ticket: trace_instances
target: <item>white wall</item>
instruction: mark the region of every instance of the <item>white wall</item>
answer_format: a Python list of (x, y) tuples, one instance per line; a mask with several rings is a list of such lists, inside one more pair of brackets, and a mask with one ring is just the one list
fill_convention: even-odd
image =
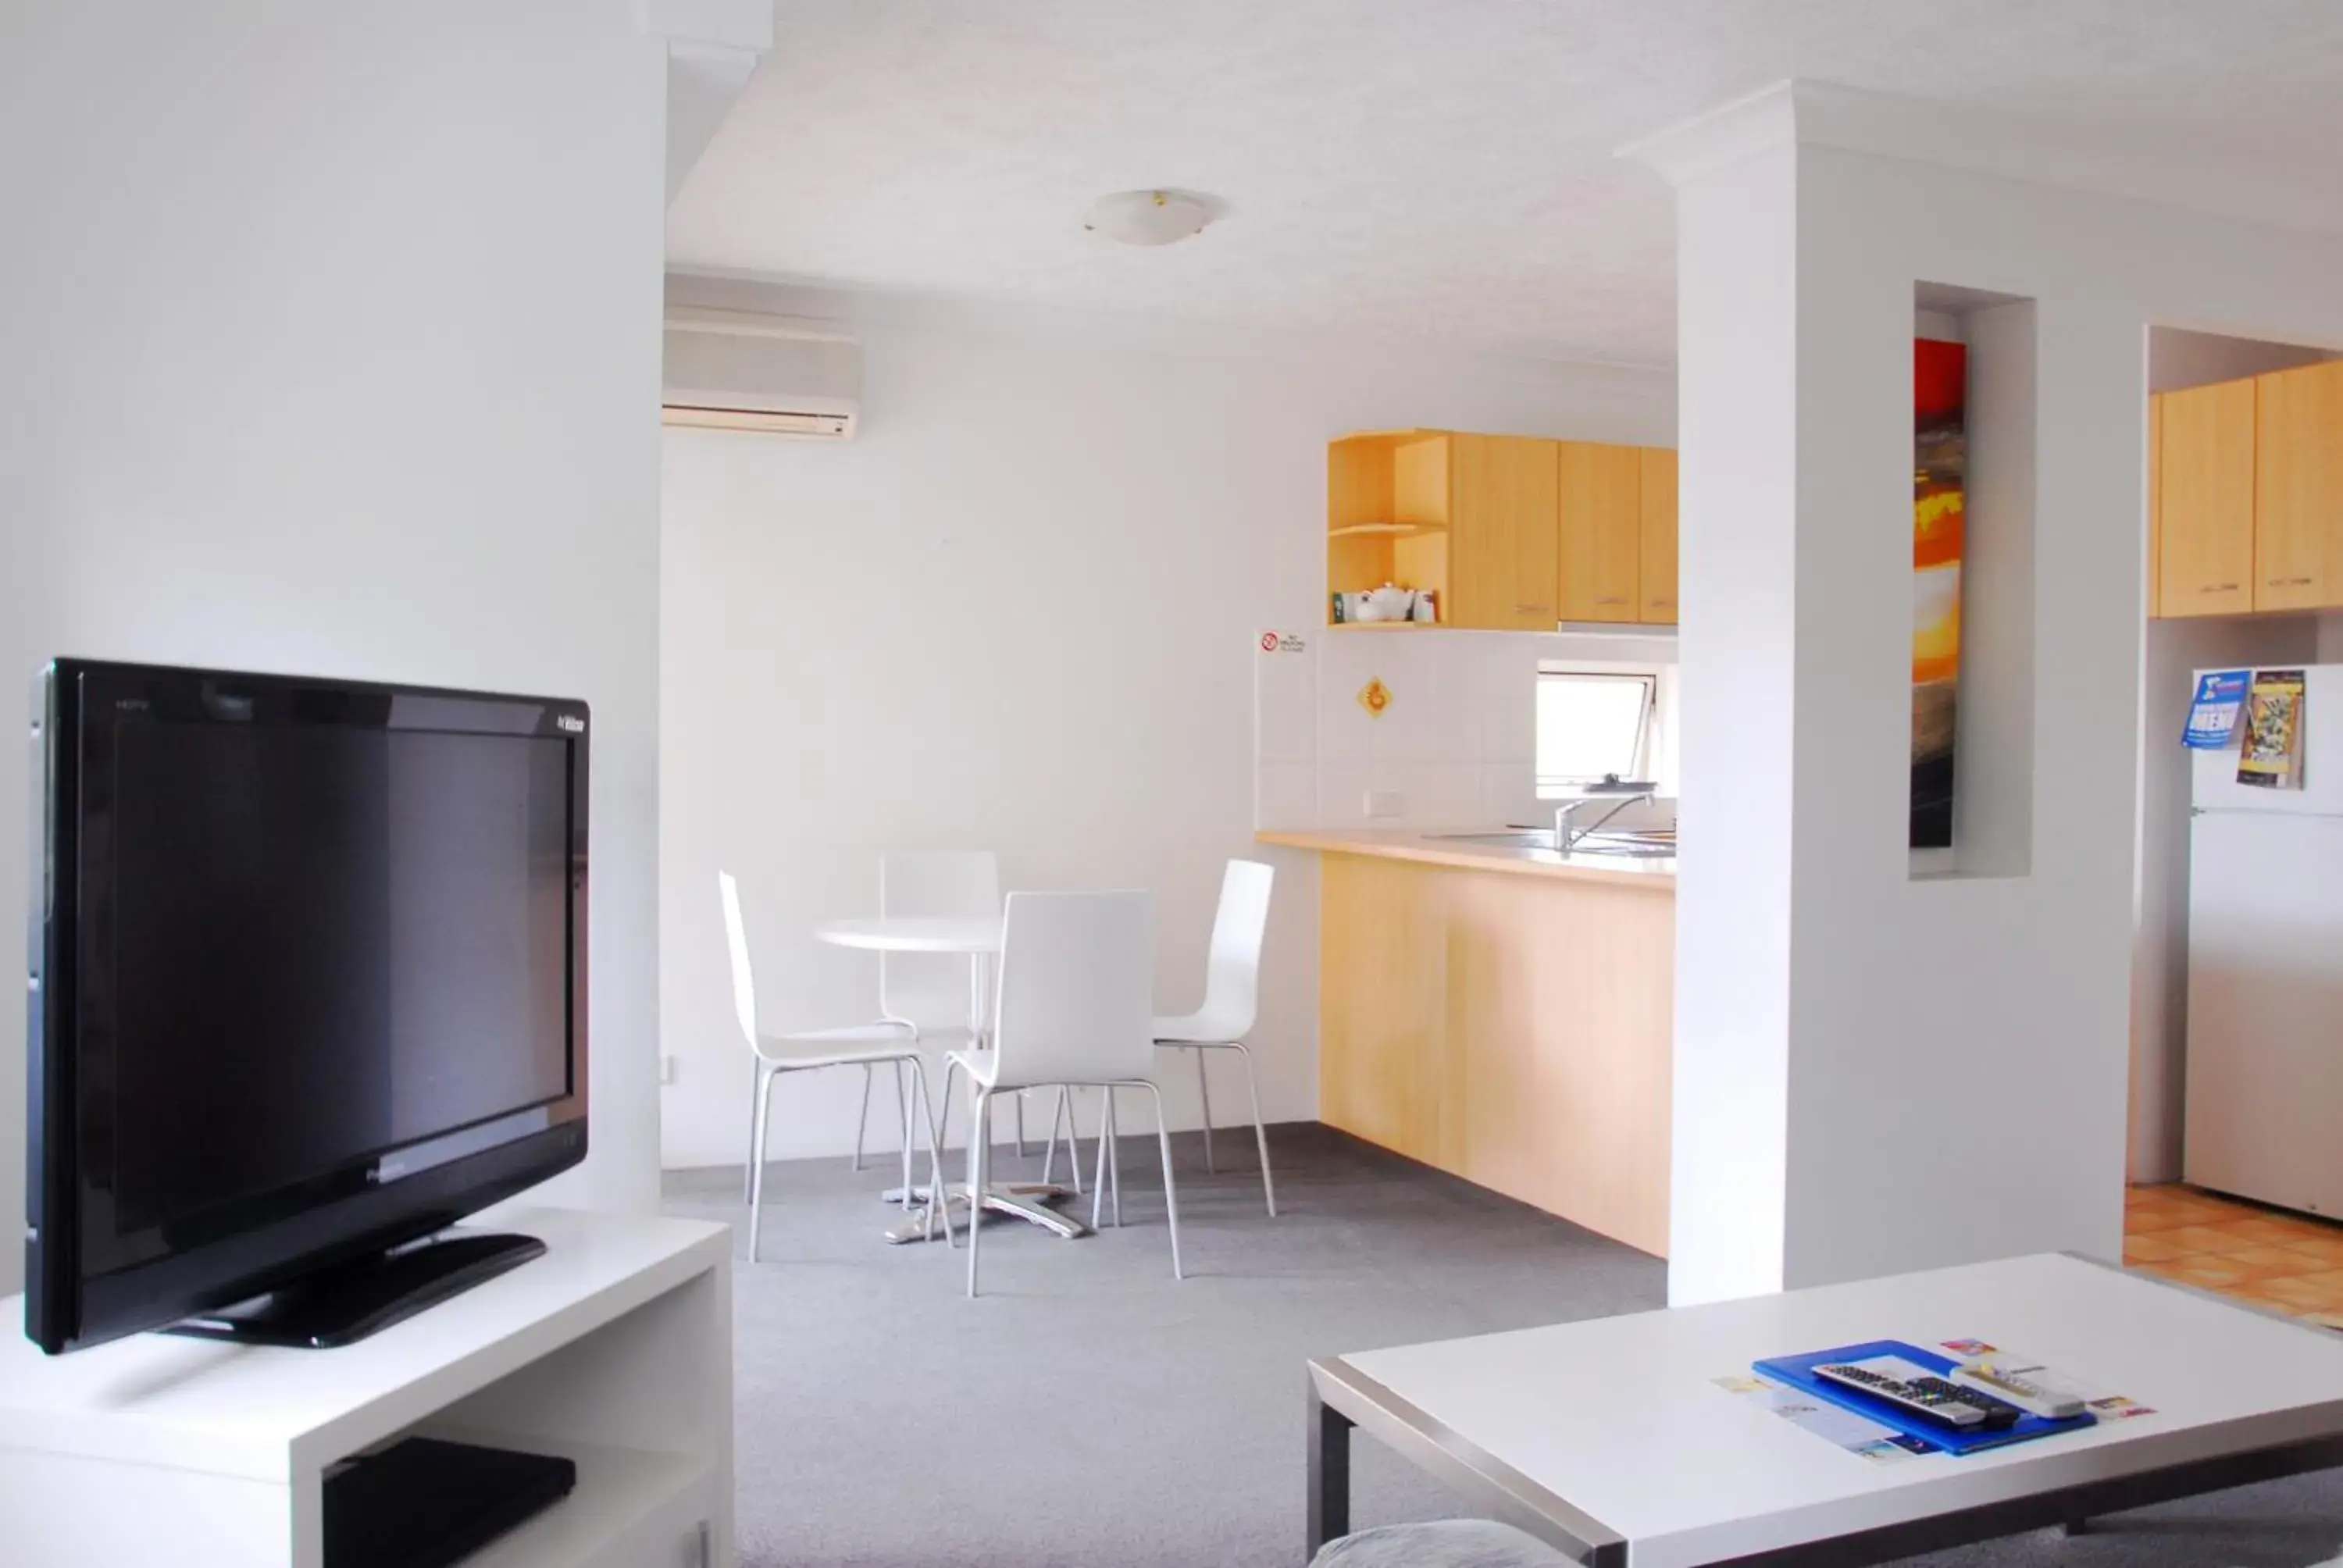
[[(988, 846), (1001, 855), (1009, 887), (1147, 887), (1159, 894), (1160, 982), (1166, 1005), (1191, 1005), (1224, 859), (1253, 852), (1253, 662), (1263, 628), (1317, 629), (1322, 620), (1325, 442), (1344, 431), (1415, 423), (1659, 444), (1672, 438), (1672, 385), (1664, 374), (1450, 355), (1430, 347), (1171, 328), (872, 298), (679, 284), (696, 299), (848, 318), (866, 343), (866, 427), (850, 445), (679, 430), (668, 435), (663, 532), (662, 1011), (679, 1081), (663, 1094), (666, 1161), (673, 1167), (739, 1161), (745, 1147), (749, 1073), (729, 1009), (714, 871), (726, 865), (743, 876), (769, 1023), (785, 1027), (864, 1019), (876, 995), (872, 960), (813, 944), (803, 933), (818, 920), (873, 910), (879, 858), (890, 849)], [(1265, 1113), (1280, 1121), (1314, 1115), (1315, 867), (1309, 856), (1281, 852), (1260, 1048)], [(776, 1151), (801, 1156), (850, 1146), (857, 1074), (777, 1091)], [(1193, 1124), (1192, 1089), (1174, 1083), (1174, 1119)]]
[[(11, 687), (61, 653), (573, 694), (593, 704), (592, 1156), (560, 1189), (569, 1200), (629, 1206), (654, 1197), (657, 367), (661, 247), (664, 46), (639, 33), (630, 0), (186, 5), (148, 2), (12, 7), (0, 72), (0, 203), (11, 233), (0, 263), (0, 672)], [(0, 1020), (0, 1212), (21, 1212), (22, 1012)], [(0, 767), (0, 890), (25, 886), (26, 770)], [(0, 1291), (17, 1278), (14, 1248), (0, 1252)]]
[[(1671, 1299), (1687, 1301), (2046, 1249), (2117, 1254), (2125, 1158), (2144, 558), (2146, 327), (2158, 322), (2286, 341), (2343, 344), (2342, 239), (2033, 185), (1961, 168), (1956, 126), (1936, 165), (1775, 136), (1761, 151), (1687, 169), (1681, 195), (1686, 854), (1679, 881), (1677, 1122)], [(2024, 874), (1913, 879), (1906, 841), (1910, 556), (1910, 476), (1909, 348), (1915, 283), (1945, 283), (2036, 303), (2031, 859)], [(1963, 1087), (1996, 1093), (1997, 1128), (1975, 1159), (1952, 1156), (1976, 1129)], [(1736, 750), (1716, 719), (1730, 702), (1754, 734)], [(1703, 853), (1728, 836), (1735, 860)]]

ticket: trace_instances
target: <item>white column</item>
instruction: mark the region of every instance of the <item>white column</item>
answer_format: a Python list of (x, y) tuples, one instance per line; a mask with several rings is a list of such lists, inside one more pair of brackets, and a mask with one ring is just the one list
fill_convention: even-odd
[[(1684, 854), (1679, 889), (1670, 1299), (1679, 1304), (2048, 1249), (2120, 1251), (2143, 514), (2145, 299), (2129, 292), (2156, 229), (2141, 206), (2048, 187), (1907, 156), (1923, 138), (1879, 106), (1784, 87), (1632, 150), (1674, 178), (1679, 196)], [(1971, 637), (1962, 678), (1964, 770), (1954, 869), (1920, 875), (1908, 847), (1915, 290), (1933, 285), (1980, 302), (1971, 348)], [(1885, 154), (1852, 149), (1891, 124)]]
[(1698, 1302), (1779, 1289), (1783, 1282), (1789, 1055), (1793, 777), (1797, 759), (1796, 268), (1795, 149), (1785, 145), (1686, 182), (1680, 189), (1679, 368), (1682, 834), (1703, 850), (1684, 857), (1678, 880), (1671, 1208), (1671, 1302)]

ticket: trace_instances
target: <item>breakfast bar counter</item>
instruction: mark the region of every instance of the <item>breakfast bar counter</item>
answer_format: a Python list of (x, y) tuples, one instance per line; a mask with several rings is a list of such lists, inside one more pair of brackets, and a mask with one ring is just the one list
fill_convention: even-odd
[(1665, 1254), (1668, 1221), (1674, 862), (1506, 849), (1402, 832), (1260, 832), (1259, 843), (1320, 853), (1320, 1116), (1324, 1122), (1654, 1254)]
[(1653, 890), (1673, 890), (1676, 873), (1674, 857), (1631, 859), (1594, 853), (1558, 854), (1549, 849), (1515, 848), (1470, 842), (1462, 837), (1399, 830), (1335, 830), (1259, 831), (1255, 840), (1261, 844), (1456, 868), (1619, 884)]

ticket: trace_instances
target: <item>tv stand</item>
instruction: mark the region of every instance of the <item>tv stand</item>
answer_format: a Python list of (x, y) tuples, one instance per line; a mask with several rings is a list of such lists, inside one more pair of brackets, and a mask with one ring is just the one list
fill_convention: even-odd
[(270, 1345), (326, 1349), (350, 1344), (543, 1254), (546, 1243), (528, 1234), (447, 1231), (370, 1256), (316, 1271), (275, 1292), (215, 1312), (186, 1318), (160, 1332), (175, 1334)]
[(469, 1568), (733, 1568), (732, 1236), (728, 1227), (671, 1218), (531, 1209), (495, 1216), (546, 1243), (546, 1254), (337, 1353), (146, 1332), (51, 1358), (15, 1331), (23, 1298), (0, 1299), (0, 1557), (9, 1568), (91, 1568), (92, 1563), (171, 1564), (173, 1568), (338, 1568), (325, 1548), (326, 1478), (347, 1461), (416, 1436), (572, 1461), (577, 1481), (569, 1494), (464, 1561)]

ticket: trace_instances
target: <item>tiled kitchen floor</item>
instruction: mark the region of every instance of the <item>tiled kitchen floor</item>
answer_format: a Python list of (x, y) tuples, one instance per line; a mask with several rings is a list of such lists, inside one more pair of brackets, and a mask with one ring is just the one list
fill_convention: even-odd
[(2127, 1192), (2124, 1261), (2129, 1267), (2288, 1312), (2331, 1328), (2343, 1329), (2343, 1224), (2245, 1204), (2177, 1184), (2130, 1188)]

